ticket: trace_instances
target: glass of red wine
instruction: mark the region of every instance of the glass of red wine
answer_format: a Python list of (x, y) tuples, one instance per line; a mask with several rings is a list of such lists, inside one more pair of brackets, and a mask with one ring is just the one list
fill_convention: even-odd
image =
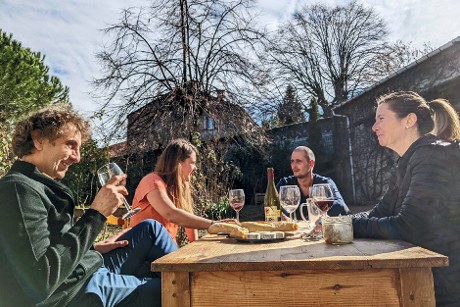
[(233, 189), (229, 191), (228, 199), (230, 204), (232, 208), (236, 213), (236, 219), (239, 223), (239, 211), (243, 208), (245, 201), (245, 197), (244, 190), (242, 189)]
[(313, 185), (310, 192), (310, 196), (314, 201), (319, 208), (319, 209), (325, 213), (325, 217), (327, 212), (332, 206), (334, 202), (334, 198), (333, 195), (332, 190), (329, 184), (313, 184)]

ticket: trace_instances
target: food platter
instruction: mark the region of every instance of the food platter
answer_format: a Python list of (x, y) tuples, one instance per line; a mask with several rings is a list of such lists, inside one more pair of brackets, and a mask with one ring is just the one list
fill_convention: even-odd
[(280, 242), (286, 240), (286, 237), (282, 238), (261, 239), (249, 239), (235, 238), (229, 237), (239, 242), (244, 243), (259, 243), (257, 244), (264, 243), (269, 243)]
[(238, 242), (247, 243), (270, 243), (283, 241), (287, 238), (285, 232), (277, 231), (262, 231), (260, 232), (253, 232), (247, 233), (247, 234), (245, 238), (238, 237), (234, 237), (228, 236), (230, 237), (238, 241)]
[(269, 223), (261, 221), (254, 221), (256, 222), (246, 221), (248, 222), (234, 223), (218, 222), (211, 225), (207, 231), (211, 234), (226, 234), (229, 238), (234, 239), (238, 242), (247, 243), (270, 243), (283, 241), (287, 239), (291, 239), (295, 237), (301, 237), (297, 235), (298, 225), (294, 222), (285, 221), (277, 222), (271, 222)]

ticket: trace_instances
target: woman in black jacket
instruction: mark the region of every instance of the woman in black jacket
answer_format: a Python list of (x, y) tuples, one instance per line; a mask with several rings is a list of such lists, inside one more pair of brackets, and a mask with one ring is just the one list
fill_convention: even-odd
[(460, 298), (460, 151), (459, 143), (460, 132), (458, 115), (447, 101), (438, 99), (428, 103), (419, 95), (413, 92), (396, 92), (378, 98), (375, 122), (372, 128), (376, 134), (380, 145), (391, 149), (399, 155), (396, 174), (391, 180), (389, 189), (379, 203), (370, 211), (353, 215), (354, 237), (369, 237), (385, 239), (401, 239), (445, 255), (449, 257), (450, 266), (443, 268), (433, 268), (436, 300), (438, 306), (458, 305)]

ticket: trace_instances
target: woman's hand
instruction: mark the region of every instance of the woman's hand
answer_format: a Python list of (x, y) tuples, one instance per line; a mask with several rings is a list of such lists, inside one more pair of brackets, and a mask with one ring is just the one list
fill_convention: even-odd
[(128, 246), (129, 242), (128, 240), (123, 240), (117, 241), (121, 236), (131, 229), (132, 228), (128, 228), (121, 231), (117, 234), (110, 237), (103, 241), (93, 244), (94, 249), (102, 254), (108, 253), (109, 252), (117, 248)]

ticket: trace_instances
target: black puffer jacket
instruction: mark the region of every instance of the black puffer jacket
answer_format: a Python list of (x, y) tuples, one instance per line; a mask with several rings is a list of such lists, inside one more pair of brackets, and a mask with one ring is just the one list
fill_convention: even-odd
[(437, 306), (458, 306), (460, 299), (460, 147), (458, 143), (452, 143), (441, 141), (430, 135), (426, 135), (414, 142), (398, 162), (397, 172), (389, 189), (379, 204), (369, 212), (353, 215), (354, 237), (369, 237), (387, 239), (401, 239), (442, 254), (448, 256), (450, 265), (445, 268), (433, 268)]

